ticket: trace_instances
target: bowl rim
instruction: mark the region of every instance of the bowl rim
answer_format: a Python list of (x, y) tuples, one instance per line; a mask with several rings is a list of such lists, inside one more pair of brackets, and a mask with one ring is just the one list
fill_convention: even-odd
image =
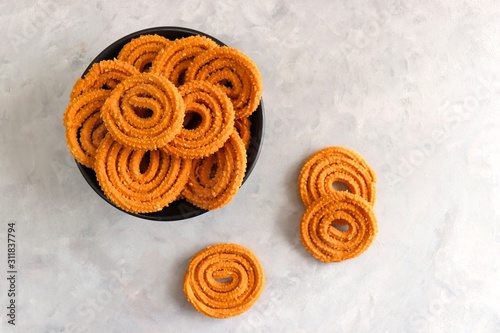
[[(117, 206), (105, 195), (97, 181), (94, 170), (87, 167), (75, 160), (75, 161), (80, 172), (90, 187), (103, 199), (109, 204), (115, 208), (129, 215), (146, 220), (160, 222), (170, 222), (186, 220), (209, 212), (209, 210), (202, 209), (191, 204), (183, 199), (175, 201), (180, 205), (180, 213), (175, 215), (161, 215), (162, 211), (150, 213), (135, 213), (129, 212)], [(90, 69), (94, 63), (104, 60), (110, 59), (109, 54), (112, 50), (127, 43), (132, 39), (147, 34), (158, 34), (162, 31), (171, 33), (174, 32), (191, 35), (201, 35), (211, 39), (221, 46), (226, 46), (226, 44), (214, 37), (203, 32), (188, 28), (173, 26), (160, 26), (140, 30), (131, 33), (118, 39), (103, 49), (90, 63), (81, 76), (83, 77)], [(252, 163), (247, 165), (244, 178), (241, 187), (245, 183), (253, 170), (261, 153), (264, 137), (265, 122), (264, 115), (264, 103), (262, 97), (256, 111), (250, 117), (257, 118), (252, 120), (251, 133), (253, 134), (255, 123), (259, 123), (260, 127), (256, 132), (256, 138), (252, 135), (250, 145), (247, 151), (247, 159), (249, 150), (252, 154)]]

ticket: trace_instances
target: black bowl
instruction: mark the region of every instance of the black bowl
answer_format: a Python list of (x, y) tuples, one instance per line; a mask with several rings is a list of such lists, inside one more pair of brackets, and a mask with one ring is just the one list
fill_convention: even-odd
[[(125, 211), (118, 207), (106, 197), (99, 184), (96, 178), (95, 172), (91, 169), (77, 162), (77, 165), (83, 176), (88, 183), (94, 190), (99, 195), (110, 204), (116, 208), (136, 217), (158, 221), (172, 221), (181, 220), (197, 216), (206, 213), (208, 210), (201, 209), (183, 200), (175, 201), (160, 211), (152, 213), (132, 213)], [(193, 35), (202, 35), (210, 38), (221, 46), (226, 44), (213, 37), (202, 32), (190, 29), (179, 27), (156, 27), (135, 32), (124, 37), (114, 42), (99, 54), (90, 64), (85, 71), (82, 76), (86, 74), (92, 65), (103, 60), (115, 58), (124, 45), (133, 39), (145, 34), (156, 34), (172, 40)], [(262, 99), (257, 109), (250, 117), (252, 122), (251, 129), (251, 138), (250, 145), (247, 151), (247, 167), (245, 176), (243, 182), (247, 180), (257, 161), (261, 146), (263, 136), (264, 110)]]

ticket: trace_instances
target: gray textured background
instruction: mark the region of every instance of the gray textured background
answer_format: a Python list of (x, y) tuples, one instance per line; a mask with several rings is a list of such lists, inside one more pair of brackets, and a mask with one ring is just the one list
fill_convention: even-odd
[[(500, 332), (500, 231), (499, 226), (500, 204), (500, 5), (498, 1), (395, 1), (279, 1), (145, 1), (4, 0), (0, 4), (0, 212), (0, 300), (2, 332), (423, 332)], [(260, 68), (265, 82), (266, 134), (263, 150), (255, 170), (232, 203), (223, 209), (181, 223), (156, 223), (133, 218), (109, 206), (91, 190), (79, 173), (66, 148), (62, 116), (73, 83), (92, 59), (107, 45), (130, 32), (154, 26), (183, 26), (203, 31), (249, 54)], [(328, 145), (343, 145), (361, 153), (377, 172), (379, 234), (370, 249), (360, 257), (346, 262), (326, 265), (316, 261), (302, 248), (297, 231), (303, 208), (296, 189), (297, 174), (306, 156)], [(182, 292), (182, 280), (189, 258), (203, 247), (216, 242), (235, 242), (251, 248), (261, 260), (267, 276), (266, 288), (257, 304), (244, 315), (226, 320), (214, 320), (200, 315), (186, 302)], [(17, 222), (18, 270), (18, 326), (6, 325), (6, 237), (8, 220)]]

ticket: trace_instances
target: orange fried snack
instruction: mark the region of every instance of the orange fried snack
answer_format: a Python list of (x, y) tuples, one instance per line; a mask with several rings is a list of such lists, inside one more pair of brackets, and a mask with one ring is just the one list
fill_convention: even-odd
[(251, 136), (251, 127), (252, 123), (248, 116), (243, 118), (240, 118), (236, 120), (235, 121), (235, 127), (237, 131), (245, 146), (245, 149), (249, 149), (248, 148), (250, 144)]
[[(345, 192), (335, 192), (321, 197), (308, 206), (306, 211), (303, 215), (300, 224), (300, 234), (302, 242), (307, 251), (318, 260), (328, 263), (341, 261), (353, 258), (360, 255), (370, 246), (374, 239), (378, 229), (376, 218), (371, 205), (359, 196)], [(344, 232), (342, 228), (348, 228)]]
[(101, 115), (106, 127), (113, 138), (125, 146), (146, 150), (150, 150), (163, 147), (181, 131), (185, 110), (184, 103), (178, 90), (172, 83), (162, 76), (150, 73), (141, 73), (124, 80), (114, 89), (101, 110)]
[(71, 153), (78, 162), (90, 168), (93, 168), (97, 148), (104, 137), (107, 131), (102, 122), (100, 116), (100, 111), (106, 100), (110, 94), (110, 90), (97, 90), (83, 94), (72, 100), (71, 100), (64, 113), (64, 125), (66, 129), (66, 140)]
[(203, 36), (191, 36), (189, 37), (181, 38), (171, 42), (168, 46), (163, 49), (155, 60), (152, 65), (152, 72), (161, 74), (168, 78), (173, 83), (178, 87), (184, 83), (185, 74), (187, 69), (195, 57), (201, 53), (207, 50), (218, 47), (217, 43), (210, 39)]
[(299, 191), (302, 201), (306, 207), (318, 198), (327, 194), (336, 192), (332, 185), (334, 182), (340, 182), (344, 184), (349, 188), (349, 192), (360, 196), (373, 205), (376, 198), (375, 186), (376, 178), (374, 171), (359, 154), (349, 149), (342, 147), (327, 147), (317, 152), (309, 157), (301, 170), (298, 181)]
[[(192, 117), (195, 113), (201, 120), (197, 126), (191, 129), (186, 126), (182, 128), (179, 134), (163, 148), (166, 152), (185, 158), (201, 158), (206, 157), (214, 153), (222, 147), (228, 139), (234, 128), (234, 111), (231, 102), (224, 92), (216, 86), (204, 81), (192, 81), (178, 88), (183, 98), (187, 115)], [(189, 117), (186, 117), (185, 123), (189, 124)]]
[(138, 71), (143, 72), (147, 71), (157, 56), (163, 49), (167, 45), (172, 42), (170, 40), (158, 35), (143, 35), (137, 38), (136, 38), (125, 44), (118, 55), (117, 59), (128, 63), (134, 66)]
[(194, 80), (205, 80), (217, 85), (228, 95), (233, 104), (237, 119), (250, 116), (257, 109), (262, 95), (263, 85), (261, 75), (256, 65), (247, 55), (236, 49), (228, 47), (217, 47), (204, 52), (197, 56), (190, 65), (186, 73), (186, 82)]
[(170, 155), (160, 150), (135, 150), (129, 147), (124, 147), (119, 143), (108, 133), (98, 148), (94, 167), (97, 179), (105, 195), (116, 205), (126, 211), (136, 213), (146, 213), (159, 211), (170, 204), (179, 196), (187, 181), (191, 166), (191, 161)]
[(78, 79), (75, 84), (70, 95), (70, 100), (86, 92), (103, 89), (112, 90), (120, 82), (126, 78), (139, 73), (133, 66), (128, 63), (117, 60), (105, 60), (94, 64), (83, 78)]
[(229, 139), (222, 148), (213, 155), (202, 159), (194, 159), (192, 165), (191, 171), (188, 182), (182, 193), (187, 201), (202, 209), (211, 210), (217, 209), (222, 207), (229, 203), (237, 192), (241, 185), (245, 174), (247, 160), (244, 145), (237, 133), (234, 130)]
[(264, 270), (258, 259), (252, 251), (242, 246), (234, 244), (217, 244), (208, 247), (191, 258), (184, 280), (183, 290), (187, 299), (197, 311), (207, 316), (215, 318), (227, 318), (239, 315), (251, 308), (260, 296), (264, 288), (265, 280)]

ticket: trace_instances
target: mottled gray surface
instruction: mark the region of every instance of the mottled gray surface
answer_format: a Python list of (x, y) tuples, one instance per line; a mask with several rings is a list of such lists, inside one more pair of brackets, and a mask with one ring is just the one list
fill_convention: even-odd
[[(500, 332), (500, 227), (500, 60), (500, 4), (497, 0), (457, 1), (359, 1), (187, 1), (5, 0), (0, 3), (1, 46), (0, 51), (0, 214), (0, 300), (2, 332), (477, 332)], [(184, 26), (204, 31), (249, 54), (260, 67), (265, 82), (266, 124), (265, 146), (253, 174), (229, 206), (183, 223), (157, 223), (135, 219), (111, 207), (96, 195), (81, 176), (66, 147), (62, 116), (72, 84), (94, 57), (111, 42), (131, 32), (154, 26)], [(302, 248), (297, 231), (303, 208), (296, 189), (297, 174), (306, 156), (328, 145), (342, 145), (359, 151), (377, 172), (379, 234), (370, 249), (358, 259), (327, 265), (317, 262)], [(200, 315), (184, 300), (181, 282), (190, 256), (202, 248), (216, 242), (235, 242), (251, 248), (261, 260), (267, 276), (266, 288), (256, 305), (244, 315), (226, 320), (214, 320)], [(6, 222), (15, 220), (18, 251), (18, 326), (6, 325)]]

